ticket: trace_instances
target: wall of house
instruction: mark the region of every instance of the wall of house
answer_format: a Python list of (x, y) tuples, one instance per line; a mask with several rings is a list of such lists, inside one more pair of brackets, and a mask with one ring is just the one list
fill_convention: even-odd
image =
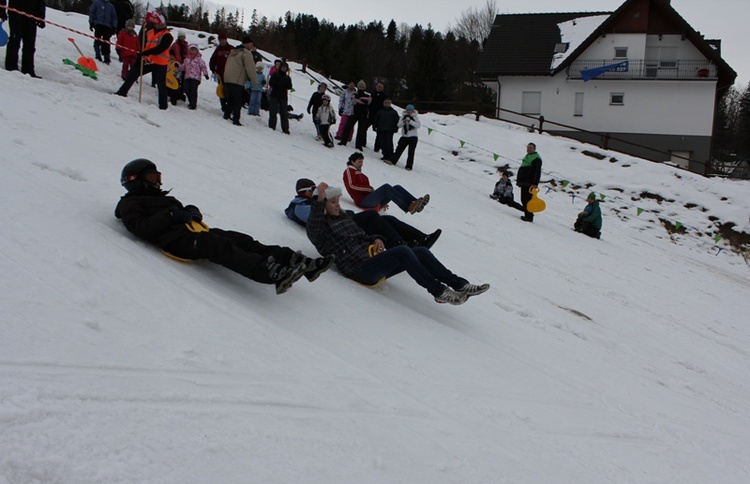
[(679, 35), (662, 35), (661, 39), (656, 35), (646, 35), (639, 33), (637, 34), (608, 34), (604, 37), (600, 37), (576, 59), (583, 60), (613, 59), (615, 47), (628, 47), (628, 59), (647, 59), (646, 47), (676, 47), (675, 59), (686, 60), (706, 60), (705, 56), (688, 40)]

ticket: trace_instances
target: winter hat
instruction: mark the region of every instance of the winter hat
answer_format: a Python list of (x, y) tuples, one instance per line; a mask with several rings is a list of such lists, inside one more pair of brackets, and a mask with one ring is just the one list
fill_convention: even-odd
[(502, 175), (509, 177), (509, 178), (513, 176), (513, 172), (510, 171), (510, 170), (506, 170), (502, 172)]
[(384, 99), (383, 103), (384, 105), (388, 104), (386, 105), (391, 105), (392, 103), (391, 99)]
[(254, 43), (251, 37), (249, 36), (244, 36), (242, 40), (242, 44), (250, 43)]
[(127, 26), (125, 27), (131, 27), (135, 28), (135, 24), (134, 20), (131, 19), (127, 21), (125, 25)]
[(265, 64), (261, 61), (258, 61), (256, 64), (256, 70), (263, 69), (265, 68)]
[(188, 51), (194, 48), (200, 52), (200, 50), (197, 44), (193, 43), (190, 43), (188, 47)]
[(587, 200), (596, 200), (596, 196), (594, 192), (592, 192), (587, 196)]
[(325, 190), (326, 194), (326, 199), (328, 200), (332, 200), (330, 199), (341, 197), (342, 193), (342, 189), (339, 187), (334, 187), (330, 186)]
[(227, 39), (227, 34), (225, 32), (221, 32), (218, 34), (218, 38), (219, 40), (223, 39)]
[(356, 160), (360, 159), (364, 159), (364, 155), (360, 152), (354, 152), (349, 156), (347, 164), (349, 165), (350, 164)]
[(409, 104), (404, 108), (408, 111), (414, 111), (415, 109), (413, 105), (411, 104)]
[(182, 30), (179, 30), (177, 36), (179, 38), (181, 37), (186, 38), (186, 32)]
[(357, 84), (357, 88), (360, 90), (365, 90), (366, 88), (366, 84), (364, 80), (359, 80), (359, 82)]
[(296, 186), (295, 189), (298, 194), (303, 191), (313, 188), (317, 185), (311, 180), (306, 178), (301, 178), (296, 182)]

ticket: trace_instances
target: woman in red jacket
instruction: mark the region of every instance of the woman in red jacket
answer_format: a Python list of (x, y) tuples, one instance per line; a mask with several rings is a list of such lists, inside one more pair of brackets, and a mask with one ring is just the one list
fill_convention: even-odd
[(405, 189), (399, 185), (384, 184), (375, 189), (371, 186), (368, 178), (362, 171), (364, 156), (361, 152), (355, 152), (349, 157), (343, 179), (347, 191), (357, 206), (364, 209), (388, 209), (387, 205), (391, 200), (406, 213), (414, 214), (423, 210), (430, 200), (430, 196), (427, 194), (419, 198), (415, 197)]

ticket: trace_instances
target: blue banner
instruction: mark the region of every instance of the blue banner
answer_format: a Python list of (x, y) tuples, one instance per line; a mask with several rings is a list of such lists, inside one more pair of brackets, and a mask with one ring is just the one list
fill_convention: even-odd
[(605, 73), (610, 71), (619, 72), (629, 72), (629, 63), (627, 60), (618, 63), (600, 67), (591, 69), (584, 70), (580, 71), (580, 73), (584, 82), (595, 78)]

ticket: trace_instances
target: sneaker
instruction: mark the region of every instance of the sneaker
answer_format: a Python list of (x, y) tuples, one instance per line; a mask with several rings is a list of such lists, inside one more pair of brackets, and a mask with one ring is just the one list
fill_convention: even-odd
[(418, 244), (421, 246), (429, 249), (433, 246), (442, 233), (442, 229), (437, 229), (436, 231), (431, 234), (428, 235), (421, 244)]
[(267, 260), (267, 267), (269, 271), (269, 277), (276, 287), (276, 293), (281, 294), (285, 292), (291, 287), (293, 283), (300, 279), (305, 273), (306, 266), (303, 261), (296, 262), (292, 261), (289, 265), (284, 265), (276, 261), (274, 257), (270, 256)]
[(448, 287), (447, 286), (440, 296), (435, 297), (435, 301), (442, 304), (447, 303), (455, 305), (463, 304), (467, 300), (468, 296), (466, 293), (460, 292)]
[(321, 141), (322, 140), (321, 136), (316, 136), (315, 140), (317, 141)]
[(408, 213), (412, 214), (421, 212), (424, 208), (429, 202), (431, 197), (427, 194), (422, 197), (413, 201), (409, 206)]
[(329, 269), (334, 262), (335, 256), (330, 254), (329, 256), (313, 259), (307, 259), (305, 272), (304, 274), (308, 281), (311, 282), (315, 281), (321, 274)]
[(458, 290), (462, 293), (468, 297), (478, 295), (483, 293), (487, 291), (491, 286), (487, 283), (479, 285), (468, 283)]

